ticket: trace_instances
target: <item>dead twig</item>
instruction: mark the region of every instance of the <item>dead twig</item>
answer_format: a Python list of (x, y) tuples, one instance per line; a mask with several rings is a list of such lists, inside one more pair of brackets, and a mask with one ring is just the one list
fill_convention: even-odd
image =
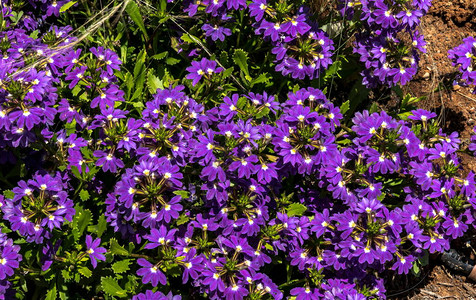
[(475, 102), (476, 102), (476, 99), (470, 97), (458, 91), (456, 91), (456, 93), (466, 98)]
[(420, 290), (421, 292), (434, 297), (438, 299), (441, 299), (442, 297), (435, 293), (427, 290), (421, 289)]
[(455, 286), (452, 284), (440, 282), (437, 283), (437, 284), (450, 287), (451, 287)]

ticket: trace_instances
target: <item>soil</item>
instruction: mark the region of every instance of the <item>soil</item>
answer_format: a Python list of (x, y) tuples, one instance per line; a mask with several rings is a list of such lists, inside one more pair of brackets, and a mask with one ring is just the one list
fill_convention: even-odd
[[(473, 128), (476, 124), (476, 94), (472, 94), (470, 89), (466, 87), (453, 86), (453, 82), (457, 69), (447, 57), (448, 51), (462, 43), (462, 39), (469, 36), (476, 36), (476, 0), (433, 0), (433, 5), (428, 14), (422, 20), (420, 31), (425, 37), (427, 44), (427, 53), (421, 56), (420, 69), (414, 80), (404, 88), (404, 91), (418, 97), (422, 96), (426, 98), (418, 103), (419, 107), (433, 111), (438, 114), (440, 123), (447, 133), (458, 131), (463, 144), (468, 145)], [(420, 278), (414, 279), (392, 297), (392, 293), (389, 293), (390, 299), (462, 299), (467, 300), (476, 298), (476, 283), (469, 282), (466, 278), (453, 273), (442, 265), (440, 261), (435, 258), (430, 262), (430, 266), (423, 272)], [(465, 174), (470, 171), (476, 172), (476, 157), (462, 153), (460, 157)]]

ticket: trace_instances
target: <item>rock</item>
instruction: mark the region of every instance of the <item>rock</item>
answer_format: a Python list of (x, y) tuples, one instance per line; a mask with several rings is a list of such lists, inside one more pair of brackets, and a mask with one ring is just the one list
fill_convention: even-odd
[(428, 80), (430, 77), (430, 73), (429, 72), (425, 72), (422, 77), (426, 80)]

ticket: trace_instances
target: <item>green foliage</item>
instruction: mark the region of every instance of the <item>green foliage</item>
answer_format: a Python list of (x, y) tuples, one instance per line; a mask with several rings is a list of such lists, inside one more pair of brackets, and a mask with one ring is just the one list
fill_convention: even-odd
[(116, 255), (127, 256), (129, 255), (129, 251), (128, 251), (123, 247), (119, 245), (116, 239), (112, 238), (110, 241), (110, 249), (111, 254)]
[(102, 277), (101, 280), (101, 286), (103, 291), (107, 294), (111, 296), (122, 298), (128, 297), (127, 296), (127, 292), (119, 286), (118, 282), (114, 279), (110, 277)]
[(91, 221), (92, 221), (92, 214), (90, 210), (83, 210), (81, 207), (77, 206), (74, 208), (76, 209), (76, 213), (73, 219), (72, 226), (72, 230), (75, 241), (78, 241), (80, 237), (81, 237)]
[(126, 7), (126, 11), (130, 17), (142, 32), (145, 38), (148, 39), (148, 33), (144, 24), (142, 16), (138, 6), (135, 2), (134, 0), (130, 0)]
[(291, 217), (294, 216), (302, 216), (307, 209), (308, 208), (304, 205), (299, 203), (292, 203), (292, 204), (288, 206), (287, 213), (287, 215)]

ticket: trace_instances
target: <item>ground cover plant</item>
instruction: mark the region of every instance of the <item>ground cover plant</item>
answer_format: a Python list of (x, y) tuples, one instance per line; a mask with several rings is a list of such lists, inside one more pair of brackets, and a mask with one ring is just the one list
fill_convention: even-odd
[[(431, 0), (304, 1), (290, 0), (120, 1), (11, 1), (2, 2), (0, 25), (0, 204), (1, 208), (0, 263), (0, 292), (4, 298), (40, 299), (385, 299), (388, 278), (420, 273), (431, 255), (450, 249), (451, 242), (474, 228), (476, 200), (475, 174), (462, 171), (458, 153), (476, 151), (476, 136), (468, 146), (461, 143), (457, 132), (445, 132), (438, 123), (436, 113), (414, 107), (420, 99), (403, 93), (401, 88), (417, 73), (419, 56), (426, 51), (424, 38), (418, 28), (421, 17), (428, 12)], [(454, 83), (471, 90), (475, 83), (476, 40), (470, 36), (448, 54), (448, 63), (461, 68)], [(377, 105), (376, 98), (396, 98), (399, 109), (384, 111)]]

